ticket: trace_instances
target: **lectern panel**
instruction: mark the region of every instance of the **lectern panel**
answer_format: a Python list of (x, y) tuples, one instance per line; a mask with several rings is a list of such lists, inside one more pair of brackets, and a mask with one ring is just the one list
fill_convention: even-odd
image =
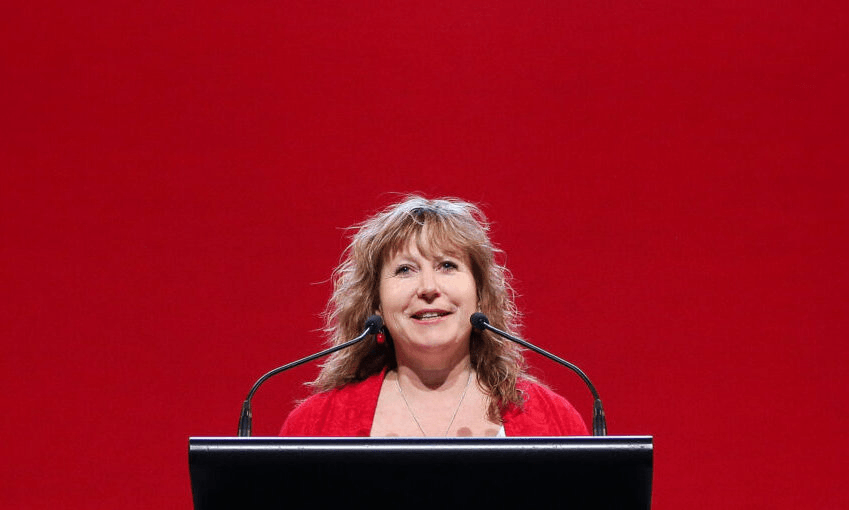
[(305, 500), (311, 506), (347, 508), (355, 502), (405, 508), (451, 508), (491, 506), (495, 508), (650, 508), (653, 454), (652, 437), (607, 437), (401, 439), (396, 438), (190, 438), (189, 460), (195, 509), (204, 510), (300, 507)]

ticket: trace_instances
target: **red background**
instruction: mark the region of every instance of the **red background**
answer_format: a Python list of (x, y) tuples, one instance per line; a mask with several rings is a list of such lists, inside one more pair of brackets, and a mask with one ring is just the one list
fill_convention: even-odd
[[(576, 2), (60, 2), (6, 2), (0, 14), (2, 92), (0, 239), (3, 425), (0, 505), (7, 508), (190, 508), (187, 437), (235, 434), (240, 403), (256, 378), (268, 369), (319, 349), (319, 314), (330, 291), (327, 279), (346, 241), (342, 230), (395, 199), (394, 191), (459, 196), (479, 203), (494, 222), (493, 239), (506, 251), (525, 315), (524, 337), (573, 361), (589, 373), (605, 400), (611, 434), (655, 435), (655, 508), (836, 508), (844, 505), (847, 401), (847, 145), (849, 26), (845, 2), (708, 1)], [(315, 368), (287, 373), (260, 390), (254, 405), (256, 435), (273, 435)], [(535, 372), (574, 402), (588, 419), (592, 401), (575, 376), (534, 356)]]

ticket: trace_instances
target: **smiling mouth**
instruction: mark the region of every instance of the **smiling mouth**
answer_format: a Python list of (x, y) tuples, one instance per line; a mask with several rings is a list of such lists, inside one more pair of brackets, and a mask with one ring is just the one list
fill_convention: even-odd
[(449, 315), (449, 312), (422, 312), (417, 314), (412, 315), (412, 318), (418, 320), (425, 320), (436, 319), (444, 316)]

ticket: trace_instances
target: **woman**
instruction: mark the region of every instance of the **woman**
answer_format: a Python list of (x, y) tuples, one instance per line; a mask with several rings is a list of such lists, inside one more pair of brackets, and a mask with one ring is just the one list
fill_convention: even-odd
[(588, 432), (580, 416), (565, 399), (533, 381), (524, 372), (524, 361), (518, 346), (491, 333), (474, 330), (468, 318), (481, 310), (495, 327), (512, 333), (516, 331), (517, 314), (504, 268), (495, 261), (496, 250), (488, 238), (488, 223), (478, 207), (456, 199), (429, 200), (413, 196), (389, 207), (359, 226), (334, 275), (334, 292), (327, 309), (327, 330), (332, 344), (339, 344), (360, 334), (366, 317), (376, 313), (385, 319), (383, 332), (331, 356), (312, 385), (319, 391), (299, 405), (287, 418), (280, 433), (284, 436), (390, 436), (413, 437), (584, 435)]

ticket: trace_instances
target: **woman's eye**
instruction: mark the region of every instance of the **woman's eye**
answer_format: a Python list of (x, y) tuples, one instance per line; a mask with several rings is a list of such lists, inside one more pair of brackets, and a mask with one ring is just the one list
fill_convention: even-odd
[(402, 275), (407, 274), (411, 272), (411, 270), (410, 266), (405, 265), (401, 265), (403, 266), (400, 266), (396, 269), (394, 274), (397, 275)]
[(451, 261), (445, 261), (440, 264), (441, 268), (445, 270), (450, 270), (457, 269), (458, 265), (455, 263)]

